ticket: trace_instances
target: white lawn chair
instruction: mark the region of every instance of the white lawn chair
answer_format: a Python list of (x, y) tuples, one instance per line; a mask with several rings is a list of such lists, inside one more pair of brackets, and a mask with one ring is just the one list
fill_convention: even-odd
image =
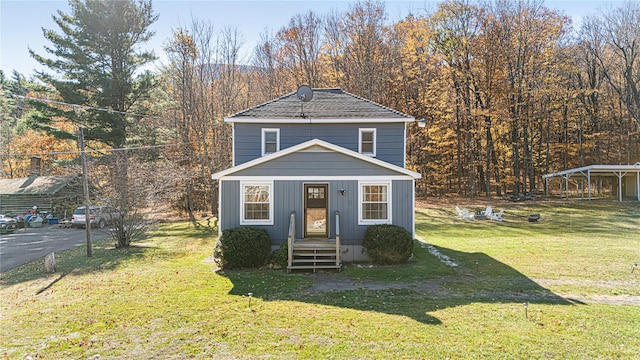
[(488, 206), (485, 211), (484, 214), (485, 218), (487, 219), (491, 219), (493, 213), (492, 212), (492, 207), (490, 206)]
[(473, 219), (473, 214), (471, 214), (467, 208), (460, 209), (459, 206), (456, 206), (456, 210), (458, 214), (456, 217), (459, 218), (466, 220), (470, 220)]
[(490, 217), (491, 220), (502, 221), (503, 221), (502, 214), (503, 216), (504, 210), (505, 209), (501, 209), (498, 213), (492, 213)]
[(320, 229), (324, 227), (326, 222), (326, 220), (324, 219), (320, 220), (316, 220), (312, 225), (313, 229)]

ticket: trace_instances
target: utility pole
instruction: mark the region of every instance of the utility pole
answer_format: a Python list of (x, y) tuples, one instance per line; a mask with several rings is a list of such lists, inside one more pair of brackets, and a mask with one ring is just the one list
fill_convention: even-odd
[(90, 216), (91, 216), (90, 207), (90, 199), (88, 183), (88, 178), (86, 162), (86, 158), (84, 140), (83, 129), (81, 126), (79, 129), (79, 139), (81, 151), (81, 158), (83, 174), (83, 189), (85, 204), (85, 214), (86, 236), (87, 253), (87, 257), (92, 257), (91, 229)]

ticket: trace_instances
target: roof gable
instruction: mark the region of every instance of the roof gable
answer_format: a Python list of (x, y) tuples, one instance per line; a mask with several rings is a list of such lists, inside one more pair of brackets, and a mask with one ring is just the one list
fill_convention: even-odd
[(28, 195), (54, 195), (59, 191), (74, 181), (79, 179), (76, 177), (48, 176), (40, 176), (36, 177), (28, 177), (9, 179), (0, 179), (0, 194), (3, 195), (17, 194)]
[(408, 115), (339, 89), (314, 89), (313, 97), (310, 101), (302, 103), (293, 92), (273, 100), (242, 111), (226, 118), (225, 122), (257, 122), (261, 120), (311, 121), (340, 121), (349, 120), (353, 121), (362, 120), (373, 121), (378, 120), (404, 122), (414, 121), (414, 118)]
[(336, 145), (318, 139), (314, 139), (306, 142), (242, 164), (211, 175), (214, 180), (227, 176), (238, 174), (243, 171), (270, 162), (277, 162), (282, 158), (286, 157), (292, 154), (309, 152), (320, 153), (336, 153), (372, 165), (382, 168), (385, 176), (391, 173), (407, 176), (416, 179), (421, 178), (421, 174), (409, 170), (386, 162), (375, 158), (370, 157)]

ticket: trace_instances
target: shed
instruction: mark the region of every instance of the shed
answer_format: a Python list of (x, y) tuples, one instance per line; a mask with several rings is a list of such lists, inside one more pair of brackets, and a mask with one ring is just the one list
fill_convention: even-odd
[[(5, 214), (9, 213), (14, 214), (22, 214), (36, 205), (41, 212), (51, 212), (58, 216), (64, 216), (64, 209), (71, 207), (80, 203), (83, 197), (82, 180), (81, 176), (32, 176), (9, 179), (0, 179), (0, 213)], [(58, 215), (58, 211), (63, 212)]]

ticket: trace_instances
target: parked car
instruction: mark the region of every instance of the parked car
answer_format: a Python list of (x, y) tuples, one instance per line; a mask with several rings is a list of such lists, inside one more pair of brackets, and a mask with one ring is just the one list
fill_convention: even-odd
[(11, 233), (13, 233), (17, 228), (17, 222), (14, 218), (0, 214), (0, 234)]
[[(120, 215), (116, 209), (106, 206), (90, 206), (90, 223), (91, 227), (103, 228), (108, 224), (114, 223), (112, 222), (118, 219)], [(74, 227), (86, 227), (86, 216), (85, 206), (81, 206), (76, 209), (73, 214), (71, 220), (71, 225)]]

